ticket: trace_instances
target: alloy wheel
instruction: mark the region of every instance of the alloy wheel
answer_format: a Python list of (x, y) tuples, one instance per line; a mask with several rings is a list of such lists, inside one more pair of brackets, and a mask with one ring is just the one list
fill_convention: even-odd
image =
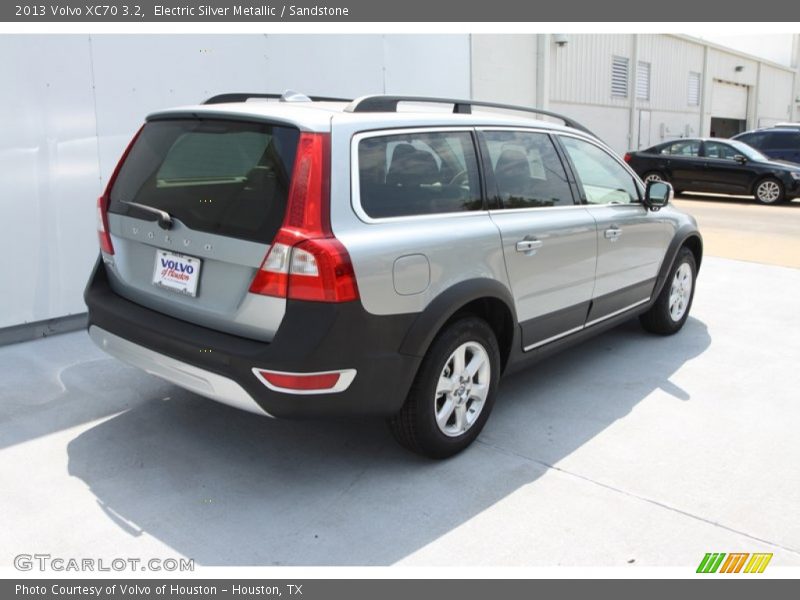
[(759, 184), (756, 191), (756, 195), (759, 200), (764, 203), (775, 203), (780, 197), (780, 187), (775, 181), (767, 180)]
[(462, 435), (473, 426), (478, 419), (486, 402), (490, 387), (491, 369), (489, 356), (485, 348), (477, 342), (471, 341), (460, 345), (448, 358), (439, 377), (435, 393), (434, 409), (436, 422), (440, 431), (449, 437), (456, 437)]
[(678, 267), (672, 281), (669, 299), (669, 311), (671, 319), (676, 322), (682, 319), (688, 307), (691, 296), (693, 282), (692, 281), (692, 270), (689, 264), (684, 262)]

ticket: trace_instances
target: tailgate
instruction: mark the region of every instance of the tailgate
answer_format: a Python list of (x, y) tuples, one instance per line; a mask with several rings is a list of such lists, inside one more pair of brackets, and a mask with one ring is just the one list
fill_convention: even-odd
[(108, 221), (115, 254), (104, 255), (112, 288), (121, 296), (160, 312), (213, 329), (266, 341), (270, 340), (283, 319), (286, 299), (249, 293), (249, 287), (283, 221), (299, 131), (295, 128), (274, 124), (214, 119), (165, 119), (147, 122), (127, 156), (111, 189)]

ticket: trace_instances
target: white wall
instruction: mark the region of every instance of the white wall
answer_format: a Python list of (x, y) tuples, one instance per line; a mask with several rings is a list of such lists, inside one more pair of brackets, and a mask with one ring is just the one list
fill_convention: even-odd
[(649, 143), (642, 146), (654, 145), (663, 141), (676, 138), (700, 135), (700, 105), (690, 106), (688, 96), (689, 72), (703, 73), (704, 54), (701, 46), (673, 36), (659, 35), (640, 35), (639, 39), (638, 60), (651, 63), (651, 87), (649, 100), (638, 99), (636, 102), (637, 110), (651, 110), (649, 137)]
[(633, 36), (624, 34), (602, 34), (580, 35), (570, 34), (566, 46), (551, 48), (551, 102), (583, 104), (618, 107), (626, 107), (629, 103), (627, 98), (611, 97), (611, 78), (612, 56), (632, 58)]
[(353, 97), (369, 93), (423, 93), (463, 97), (470, 95), (469, 36), (356, 36), (170, 35), (160, 36), (48, 35), (14, 36), (0, 36), (0, 166), (0, 204), (5, 226), (0, 241), (0, 328), (83, 312), (82, 291), (98, 251), (95, 218), (96, 199), (125, 146), (148, 112), (164, 107), (196, 103), (216, 93), (234, 91), (281, 91), (291, 88), (310, 93)]
[(529, 106), (536, 106), (537, 39), (535, 35), (497, 35), (473, 34), (471, 38), (472, 48), (472, 97), (480, 100)]
[(569, 116), (592, 131), (602, 140), (618, 153), (623, 153), (630, 148), (628, 140), (629, 122), (629, 109), (625, 107), (614, 107), (595, 105), (585, 105), (550, 101), (550, 110)]
[[(700, 134), (700, 107), (688, 105), (688, 80), (690, 72), (703, 72), (704, 58), (702, 46), (677, 37), (664, 35), (640, 35), (636, 45), (632, 34), (591, 34), (587, 35), (569, 35), (566, 46), (551, 48), (551, 108), (573, 116), (595, 132), (614, 149), (621, 153), (629, 149), (636, 149), (641, 136), (642, 147), (673, 138)], [(629, 59), (629, 92), (627, 98), (613, 97), (611, 93), (611, 66), (613, 55)], [(634, 92), (634, 64), (640, 61), (651, 63), (650, 99), (635, 99), (632, 128), (631, 115)], [(640, 111), (650, 111), (649, 130), (639, 135)]]
[(762, 65), (758, 97), (757, 127), (769, 126), (781, 121), (790, 121), (792, 116), (792, 104), (794, 80), (792, 73), (766, 65)]
[(99, 188), (99, 170), (89, 42), (86, 36), (59, 38), (43, 36), (20, 37), (0, 36), (0, 133), (0, 211), (3, 216), (3, 232), (0, 244), (0, 327), (83, 311), (81, 292), (97, 249), (97, 237), (94, 231), (95, 203)]

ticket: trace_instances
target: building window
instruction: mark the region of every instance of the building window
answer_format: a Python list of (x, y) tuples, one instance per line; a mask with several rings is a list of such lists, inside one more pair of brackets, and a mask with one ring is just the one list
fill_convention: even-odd
[(612, 97), (627, 98), (628, 94), (629, 64), (629, 59), (624, 57), (612, 56), (612, 68), (611, 91)]
[(637, 64), (636, 83), (636, 98), (642, 100), (650, 100), (650, 85), (651, 63), (639, 61)]
[(700, 73), (690, 71), (688, 81), (688, 106), (699, 106), (700, 100), (700, 87), (701, 77)]

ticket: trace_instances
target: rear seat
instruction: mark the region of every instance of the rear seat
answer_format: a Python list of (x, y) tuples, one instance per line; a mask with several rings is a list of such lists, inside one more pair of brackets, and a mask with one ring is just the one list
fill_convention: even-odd
[(361, 186), (362, 204), (369, 207), (369, 215), (376, 218), (445, 212), (450, 212), (463, 209), (464, 191), (460, 186), (443, 182), (439, 166), (434, 156), (429, 152), (418, 149), (409, 143), (404, 143), (396, 146), (392, 152), (391, 161), (383, 182), (377, 177), (375, 169), (369, 170), (370, 178), (362, 177)]

